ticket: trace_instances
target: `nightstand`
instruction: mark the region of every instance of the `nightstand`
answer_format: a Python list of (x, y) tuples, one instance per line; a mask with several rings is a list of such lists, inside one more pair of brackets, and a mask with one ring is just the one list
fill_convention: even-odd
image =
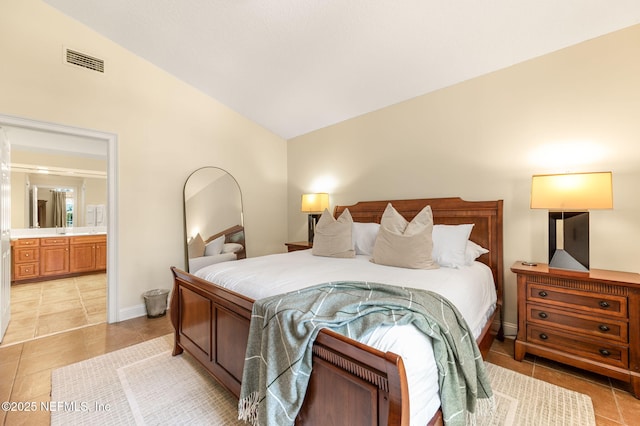
[(527, 267), (520, 262), (515, 262), (510, 270), (517, 274), (518, 334), (515, 343), (515, 359), (521, 361), (527, 353), (554, 360), (630, 383), (635, 396), (640, 399), (640, 274), (594, 269), (584, 273), (551, 269), (545, 263)]
[(312, 242), (305, 241), (301, 241), (299, 242), (289, 242), (284, 244), (287, 246), (288, 253), (289, 252), (301, 250), (304, 250), (312, 248), (313, 244)]

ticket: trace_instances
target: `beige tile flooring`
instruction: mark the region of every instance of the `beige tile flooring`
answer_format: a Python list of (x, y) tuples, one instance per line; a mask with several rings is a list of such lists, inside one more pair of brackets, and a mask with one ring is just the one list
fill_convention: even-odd
[[(169, 315), (158, 318), (149, 319), (145, 316), (113, 324), (102, 323), (72, 330), (3, 347), (0, 346), (0, 401), (33, 402), (50, 401), (52, 370), (168, 334), (173, 331), (169, 319)], [(0, 425), (16, 426), (21, 425), (50, 425), (50, 413), (46, 411), (25, 412), (5, 411), (0, 410)]]
[(106, 289), (107, 283), (106, 274), (102, 273), (33, 283), (11, 285), (11, 319), (6, 333), (0, 347), (2, 347), (35, 338), (58, 333), (62, 331), (99, 323), (106, 322)]

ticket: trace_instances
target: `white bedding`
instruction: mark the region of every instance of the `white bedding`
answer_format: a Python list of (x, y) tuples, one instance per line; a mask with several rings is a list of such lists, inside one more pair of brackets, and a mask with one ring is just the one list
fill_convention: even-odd
[(222, 253), (214, 255), (204, 256), (189, 259), (189, 271), (196, 271), (206, 266), (222, 262), (230, 261), (238, 259), (236, 253), (229, 252), (227, 253)]
[[(404, 269), (375, 264), (369, 261), (369, 256), (357, 256), (353, 258), (333, 258), (313, 256), (310, 249), (292, 252), (245, 259), (233, 262), (226, 262), (204, 267), (194, 274), (199, 277), (256, 300), (262, 298), (291, 291), (312, 285), (334, 281), (368, 281), (434, 291), (444, 296), (456, 305), (477, 338), (495, 308), (496, 296), (492, 273), (487, 266), (479, 262), (458, 269), (446, 268), (431, 270)], [(381, 351), (391, 351), (402, 356), (407, 373), (410, 398), (411, 425), (424, 425), (431, 419), (440, 406), (437, 372), (430, 339), (411, 326), (391, 326), (358, 340)]]

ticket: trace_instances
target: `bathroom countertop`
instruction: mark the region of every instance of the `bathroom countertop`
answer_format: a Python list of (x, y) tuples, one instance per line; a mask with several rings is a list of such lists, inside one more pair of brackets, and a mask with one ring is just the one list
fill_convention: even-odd
[(65, 233), (56, 232), (55, 228), (38, 228), (34, 229), (11, 229), (10, 236), (11, 240), (14, 240), (28, 238), (37, 238), (60, 237), (86, 236), (97, 235), (106, 235), (107, 233), (105, 229), (82, 228), (67, 229)]

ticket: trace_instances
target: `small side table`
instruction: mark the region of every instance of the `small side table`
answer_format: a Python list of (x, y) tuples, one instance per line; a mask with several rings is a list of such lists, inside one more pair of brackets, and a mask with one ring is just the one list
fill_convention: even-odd
[(312, 242), (304, 241), (300, 241), (298, 242), (289, 242), (284, 244), (288, 247), (287, 248), (288, 252), (291, 252), (300, 250), (304, 250), (312, 248), (313, 244)]

